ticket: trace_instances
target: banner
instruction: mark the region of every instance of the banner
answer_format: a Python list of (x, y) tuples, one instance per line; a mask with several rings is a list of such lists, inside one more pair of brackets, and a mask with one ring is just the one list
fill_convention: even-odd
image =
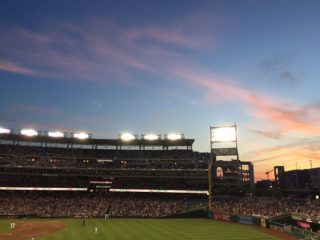
[(297, 221), (297, 226), (298, 226), (305, 229), (310, 229), (311, 225), (310, 227), (310, 223), (303, 222), (299, 221)]
[(214, 218), (215, 220), (230, 221), (230, 215), (222, 214), (214, 214)]
[(253, 220), (252, 217), (244, 216), (239, 216), (238, 222), (244, 224), (253, 224)]

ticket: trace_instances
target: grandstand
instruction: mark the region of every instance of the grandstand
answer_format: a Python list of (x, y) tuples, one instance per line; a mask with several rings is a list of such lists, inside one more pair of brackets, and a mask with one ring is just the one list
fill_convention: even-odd
[[(0, 183), (2, 187), (55, 187), (86, 188), (90, 190), (119, 188), (128, 189), (132, 188), (145, 189), (185, 190), (200, 191), (205, 194), (208, 190), (208, 163), (211, 158), (211, 154), (194, 152), (191, 147), (195, 139), (186, 139), (182, 134), (180, 139), (170, 140), (166, 134), (164, 139), (147, 140), (144, 136), (140, 139), (124, 140), (120, 136), (116, 139), (80, 139), (72, 137), (28, 136), (16, 133), (2, 133), (0, 137), (0, 167), (2, 178)], [(249, 163), (247, 162), (233, 161), (229, 162), (217, 161), (218, 166), (224, 171), (224, 177), (217, 177), (217, 185), (226, 182), (228, 186), (237, 186), (248, 182), (239, 180), (245, 179), (244, 171), (239, 178), (238, 167)], [(15, 176), (14, 181), (10, 176)]]
[[(199, 190), (206, 190), (207, 168), (205, 163), (194, 158), (192, 148), (193, 139), (181, 139), (172, 141), (168, 139), (163, 139), (151, 141), (141, 139), (137, 140), (125, 141), (119, 139), (92, 139), (60, 138), (52, 138), (48, 136), (39, 136), (29, 137), (18, 134), (1, 134), (0, 157), (0, 163), (1, 173), (7, 181), (2, 180), (2, 186), (34, 186), (35, 181), (44, 186), (50, 186), (81, 187), (94, 188), (93, 183), (101, 183), (107, 179), (108, 187), (119, 186), (123, 188), (128, 188), (132, 185), (132, 181), (139, 181), (144, 188), (148, 182), (149, 188), (163, 188), (163, 181), (157, 185), (157, 179), (165, 178), (169, 186), (178, 179), (182, 181), (180, 185), (183, 189), (192, 188), (193, 183), (201, 186)], [(9, 178), (13, 175), (17, 176), (14, 182)], [(32, 183), (28, 180), (32, 175)]]

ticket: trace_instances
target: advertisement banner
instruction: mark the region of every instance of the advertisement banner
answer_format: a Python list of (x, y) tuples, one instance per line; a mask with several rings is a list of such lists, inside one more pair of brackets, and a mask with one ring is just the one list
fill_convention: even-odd
[(305, 229), (310, 229), (311, 225), (310, 227), (310, 223), (305, 222), (297, 221), (297, 226), (298, 226)]
[(230, 215), (222, 214), (214, 214), (214, 218), (215, 220), (230, 221)]
[(244, 224), (253, 224), (253, 220), (252, 217), (244, 216), (239, 216), (238, 222)]

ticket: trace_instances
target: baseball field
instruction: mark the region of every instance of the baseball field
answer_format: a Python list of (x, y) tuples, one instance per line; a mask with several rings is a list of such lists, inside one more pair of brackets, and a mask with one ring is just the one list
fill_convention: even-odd
[[(81, 219), (48, 219), (12, 220), (0, 220), (0, 240), (22, 240), (26, 239), (30, 240), (33, 238), (36, 240), (127, 240), (220, 240), (264, 240), (287, 239), (296, 239), (288, 235), (278, 232), (274, 232), (266, 229), (237, 224), (233, 224), (205, 219), (106, 219), (87, 219), (84, 227)], [(10, 222), (16, 222), (14, 230), (10, 230)]]

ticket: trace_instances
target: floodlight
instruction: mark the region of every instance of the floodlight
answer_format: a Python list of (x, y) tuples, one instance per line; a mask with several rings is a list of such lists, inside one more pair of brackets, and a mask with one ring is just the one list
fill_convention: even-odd
[(21, 134), (27, 136), (31, 137), (32, 136), (37, 136), (38, 134), (39, 133), (35, 130), (31, 129), (22, 129), (21, 132)]
[(215, 127), (217, 128), (213, 128), (212, 137), (211, 135), (212, 139), (210, 139), (214, 142), (229, 142), (236, 141), (236, 128), (234, 127)]
[(65, 135), (61, 132), (57, 131), (55, 132), (48, 132), (48, 136), (51, 137), (62, 137)]
[(160, 139), (159, 138), (159, 136), (154, 134), (147, 134), (149, 135), (145, 135), (144, 138), (145, 139), (151, 141)]
[(88, 139), (89, 137), (90, 136), (86, 133), (82, 132), (78, 133), (76, 133), (72, 136), (75, 138), (82, 139)]
[(180, 134), (171, 133), (167, 135), (167, 139), (172, 140), (178, 140), (182, 139), (182, 135)]
[(3, 133), (9, 134), (10, 133), (10, 129), (1, 128), (0, 126), (0, 134)]
[(124, 133), (122, 134), (121, 134), (120, 138), (122, 139), (120, 140), (126, 141), (130, 141), (135, 139), (135, 136), (129, 133)]

